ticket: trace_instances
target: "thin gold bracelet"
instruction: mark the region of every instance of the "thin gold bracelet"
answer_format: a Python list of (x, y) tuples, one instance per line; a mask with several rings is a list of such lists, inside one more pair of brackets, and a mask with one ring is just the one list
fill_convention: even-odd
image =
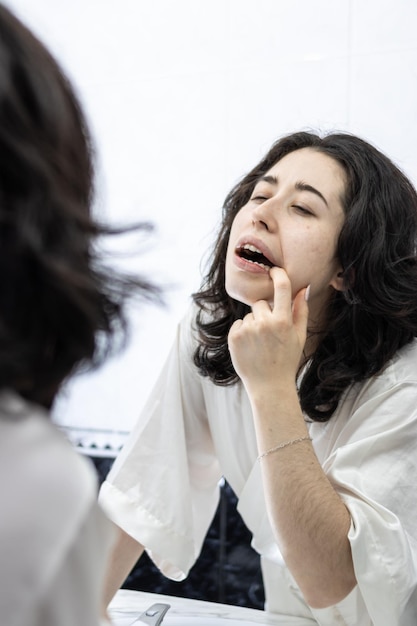
[(312, 441), (312, 438), (309, 436), (305, 436), (298, 438), (287, 441), (276, 446), (264, 452), (257, 457), (258, 461), (264, 457), (272, 453), (289, 446), (305, 441)]

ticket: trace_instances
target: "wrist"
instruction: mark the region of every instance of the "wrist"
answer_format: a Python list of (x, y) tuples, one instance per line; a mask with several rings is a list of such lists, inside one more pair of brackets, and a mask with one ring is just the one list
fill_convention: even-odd
[(295, 407), (300, 408), (298, 393), (295, 380), (291, 379), (282, 379), (269, 382), (267, 381), (258, 384), (255, 389), (247, 389), (252, 407), (262, 411), (267, 410), (285, 411), (290, 410), (294, 410)]

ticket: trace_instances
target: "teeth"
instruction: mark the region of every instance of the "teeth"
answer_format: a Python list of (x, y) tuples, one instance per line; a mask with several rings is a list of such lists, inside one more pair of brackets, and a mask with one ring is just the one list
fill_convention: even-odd
[(249, 261), (251, 262), (258, 265), (266, 270), (269, 270), (270, 268), (270, 266), (268, 266), (262, 263), (254, 261)]
[(262, 254), (261, 250), (260, 250), (253, 245), (251, 244), (245, 244), (243, 247), (243, 249), (246, 249), (252, 252), (256, 252), (257, 253)]
[[(247, 250), (253, 253), (257, 253), (261, 255), (263, 255), (262, 251), (252, 244), (247, 243), (242, 246), (242, 250), (243, 249)], [(263, 263), (251, 259), (247, 259), (247, 261), (258, 265), (264, 269), (269, 271), (270, 267), (270, 266)]]

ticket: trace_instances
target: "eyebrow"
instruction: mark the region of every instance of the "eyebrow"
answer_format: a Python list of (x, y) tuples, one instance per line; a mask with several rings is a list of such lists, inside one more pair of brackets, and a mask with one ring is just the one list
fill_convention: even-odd
[[(321, 198), (328, 208), (328, 203), (326, 199), (321, 192), (314, 187), (302, 181), (295, 182), (295, 188), (300, 191), (306, 191), (314, 194)], [(278, 185), (278, 178), (271, 175), (267, 175), (259, 178), (258, 182), (262, 181), (274, 185)]]

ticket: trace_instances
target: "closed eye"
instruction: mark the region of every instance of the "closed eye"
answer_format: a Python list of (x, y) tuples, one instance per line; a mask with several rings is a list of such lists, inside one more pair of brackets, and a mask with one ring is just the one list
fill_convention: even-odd
[(302, 215), (309, 216), (314, 216), (314, 213), (310, 210), (304, 207), (297, 205), (293, 205), (293, 208), (297, 210), (297, 212), (301, 213)]
[(251, 201), (256, 202), (260, 202), (260, 203), (264, 202), (268, 200), (268, 197), (267, 197), (260, 195), (256, 195), (251, 198)]

